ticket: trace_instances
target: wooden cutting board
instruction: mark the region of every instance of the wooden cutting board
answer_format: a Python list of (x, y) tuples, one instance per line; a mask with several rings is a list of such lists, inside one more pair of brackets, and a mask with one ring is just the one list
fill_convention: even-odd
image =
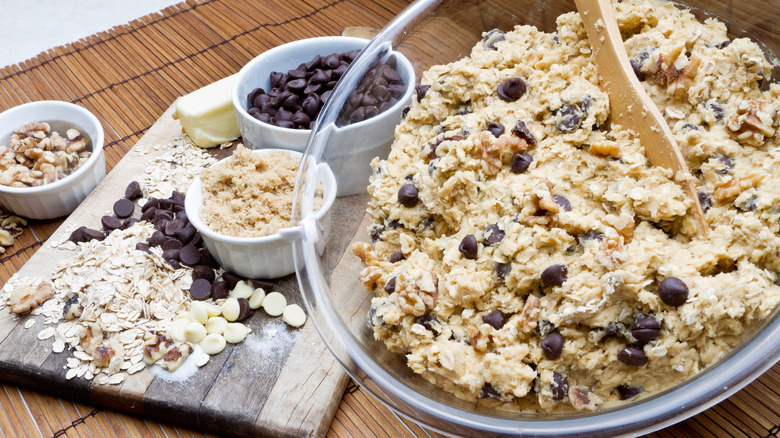
[[(40, 320), (28, 330), (23, 327), (28, 318), (44, 318), (33, 316), (17, 319), (6, 308), (0, 311), (0, 378), (62, 396), (81, 400), (185, 425), (221, 435), (246, 436), (323, 436), (328, 429), (349, 378), (318, 335), (309, 318), (301, 329), (290, 329), (278, 318), (272, 318), (258, 311), (246, 322), (253, 331), (242, 344), (230, 345), (187, 380), (179, 382), (157, 376), (148, 368), (130, 376), (121, 385), (102, 385), (79, 378), (65, 380), (66, 359), (72, 355), (67, 349), (59, 355), (51, 352), (51, 339), (39, 341), (36, 334), (45, 326)], [(62, 240), (62, 234), (82, 225), (100, 230), (100, 217), (110, 211), (114, 202), (123, 196), (126, 185), (143, 173), (145, 163), (157, 155), (153, 152), (143, 155), (136, 150), (151, 150), (150, 146), (167, 144), (181, 134), (180, 123), (171, 117), (173, 109), (169, 108), (93, 192), (19, 271), (19, 277), (50, 276), (59, 261), (72, 256), (70, 251), (53, 248), (50, 243)], [(362, 215), (365, 204), (356, 197), (338, 198), (333, 208), (333, 223), (338, 225), (340, 215)], [(275, 281), (275, 290), (284, 294), (288, 301), (304, 306), (294, 274)], [(329, 244), (336, 254), (342, 254), (351, 236), (341, 234), (333, 227)], [(274, 328), (276, 336), (268, 338)]]

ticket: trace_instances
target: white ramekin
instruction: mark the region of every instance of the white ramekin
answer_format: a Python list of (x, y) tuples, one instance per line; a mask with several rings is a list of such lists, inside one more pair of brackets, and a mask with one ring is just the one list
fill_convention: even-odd
[(33, 219), (50, 219), (70, 214), (92, 191), (106, 175), (105, 156), (103, 151), (104, 135), (103, 129), (97, 118), (83, 107), (65, 101), (37, 101), (14, 107), (0, 113), (0, 145), (8, 145), (9, 140), (15, 129), (26, 124), (36, 122), (46, 122), (63, 135), (66, 127), (76, 127), (90, 139), (92, 156), (74, 172), (61, 180), (40, 186), (21, 188), (0, 185), (0, 203), (8, 210), (17, 215)]
[[(239, 238), (217, 233), (208, 228), (199, 216), (203, 201), (202, 183), (199, 177), (194, 179), (186, 194), (185, 209), (190, 222), (199, 231), (208, 251), (223, 268), (244, 278), (259, 279), (270, 279), (277, 278), (293, 273), (297, 264), (302, 266), (302, 260), (293, 257), (292, 243), (300, 239), (303, 233), (300, 225), (283, 229), (272, 235), (255, 238)], [(299, 172), (299, 176), (315, 178), (316, 184), (312, 185), (322, 188), (322, 205), (312, 216), (316, 221), (323, 248), (328, 238), (330, 227), (330, 209), (336, 197), (336, 181), (333, 173), (326, 163), (316, 164), (312, 158)], [(280, 149), (264, 149), (252, 151), (257, 154), (263, 154)], [(293, 151), (283, 150), (292, 156), (301, 159), (302, 153)], [(228, 158), (213, 165), (218, 166), (224, 163)]]
[[(370, 40), (352, 37), (331, 36), (311, 38), (290, 42), (266, 51), (251, 60), (237, 73), (232, 92), (232, 99), (240, 131), (245, 145), (251, 148), (279, 148), (303, 152), (312, 130), (282, 128), (257, 120), (248, 113), (248, 94), (257, 87), (270, 91), (270, 73), (274, 71), (285, 72), (294, 69), (318, 55), (322, 56), (364, 48)], [(414, 68), (407, 58), (399, 52), (392, 52), (396, 59), (396, 68), (406, 86), (406, 91), (398, 101), (384, 112), (366, 120), (341, 127), (333, 125), (326, 158), (334, 173), (339, 187), (337, 196), (364, 193), (371, 172), (370, 161), (375, 157), (386, 157), (394, 137), (395, 126), (401, 121), (404, 108), (410, 103), (415, 83)]]

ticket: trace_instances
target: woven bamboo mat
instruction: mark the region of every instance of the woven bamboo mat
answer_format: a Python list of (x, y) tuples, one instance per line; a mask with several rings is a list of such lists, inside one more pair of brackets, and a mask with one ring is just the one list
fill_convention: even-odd
[[(0, 111), (33, 100), (54, 99), (79, 103), (98, 115), (105, 130), (107, 163), (112, 168), (163, 113), (177, 97), (238, 71), (242, 65), (258, 53), (285, 42), (308, 37), (337, 34), (347, 26), (366, 26), (380, 28), (408, 4), (408, 0), (305, 0), (292, 2), (288, 0), (205, 0), (184, 3), (66, 46), (54, 48), (26, 62), (0, 69)], [(203, 433), (108, 409), (47, 395), (21, 387), (0, 384), (0, 436), (87, 437), (202, 437)], [(776, 365), (754, 383), (720, 404), (684, 422), (653, 434), (658, 437), (780, 437), (780, 365)], [(349, 384), (328, 433), (329, 437), (356, 437), (439, 436), (393, 414), (354, 384)], [(0, 282), (5, 283), (58, 227), (61, 221), (33, 221), (25, 232), (0, 259)]]

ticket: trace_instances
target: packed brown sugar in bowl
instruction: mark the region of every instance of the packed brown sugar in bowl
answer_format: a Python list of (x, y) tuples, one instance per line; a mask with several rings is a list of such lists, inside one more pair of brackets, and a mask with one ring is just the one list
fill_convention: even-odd
[(212, 231), (232, 237), (249, 238), (268, 236), (291, 224), (292, 201), (296, 175), (300, 160), (284, 151), (271, 151), (261, 154), (256, 154), (239, 144), (230, 159), (204, 170), (201, 176), (203, 187), (203, 204), (200, 211), (202, 220)]
[[(406, 359), (408, 366), (427, 380), (464, 399), (506, 409), (546, 412), (593, 410), (657, 393), (688, 379), (720, 360), (771, 314), (780, 301), (780, 140), (777, 133), (779, 85), (765, 83), (773, 67), (757, 43), (745, 38), (729, 40), (726, 26), (712, 17), (700, 23), (690, 12), (666, 2), (628, 0), (613, 4), (629, 57), (640, 82), (665, 116), (692, 174), (674, 176), (669, 170), (651, 166), (634, 134), (609, 123), (609, 100), (598, 84), (598, 75), (585, 30), (576, 12), (559, 16), (556, 31), (548, 34), (526, 25), (508, 32), (490, 31), (463, 60), (433, 67), (422, 75), (418, 96), (397, 132), (388, 160), (375, 160), (369, 188), (370, 241), (352, 246), (365, 267), (359, 278), (374, 295), (368, 317), (375, 338)], [(705, 211), (710, 230), (708, 239), (700, 238), (690, 209), (697, 200)], [(688, 199), (679, 182), (692, 178), (699, 200)]]

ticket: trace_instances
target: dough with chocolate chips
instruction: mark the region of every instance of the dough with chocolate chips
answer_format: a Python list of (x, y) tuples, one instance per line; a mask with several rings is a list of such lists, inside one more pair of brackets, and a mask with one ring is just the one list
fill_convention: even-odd
[[(399, 126), (389, 159), (372, 162), (374, 173), (368, 188), (371, 242), (352, 247), (365, 264), (360, 280), (374, 293), (368, 319), (376, 337), (392, 351), (405, 355), (409, 366), (426, 379), (467, 400), (526, 411), (591, 410), (661, 391), (706, 369), (741, 342), (744, 334), (771, 314), (779, 302), (780, 141), (777, 135), (779, 85), (763, 83), (771, 76), (771, 65), (756, 43), (746, 39), (728, 40), (726, 25), (712, 18), (700, 23), (689, 12), (671, 5), (643, 0), (625, 0), (614, 5), (629, 56), (646, 90), (661, 109), (678, 141), (692, 174), (680, 175), (649, 165), (640, 142), (629, 132), (610, 122), (608, 98), (598, 87), (598, 76), (587, 37), (576, 12), (559, 16), (555, 34), (522, 25), (498, 38), (493, 31), (465, 59), (431, 68), (421, 80), (430, 87)], [(693, 179), (709, 225), (709, 239), (700, 238), (691, 214), (692, 202), (680, 188), (684, 179)], [(670, 292), (672, 306), (659, 298), (659, 282), (673, 276), (685, 284)], [(510, 78), (520, 78), (526, 89), (518, 99), (518, 81), (499, 87)], [(415, 203), (407, 186), (399, 203), (399, 189), (411, 183), (417, 190)], [(463, 239), (472, 234), (477, 241), (475, 258), (472, 244)]]

